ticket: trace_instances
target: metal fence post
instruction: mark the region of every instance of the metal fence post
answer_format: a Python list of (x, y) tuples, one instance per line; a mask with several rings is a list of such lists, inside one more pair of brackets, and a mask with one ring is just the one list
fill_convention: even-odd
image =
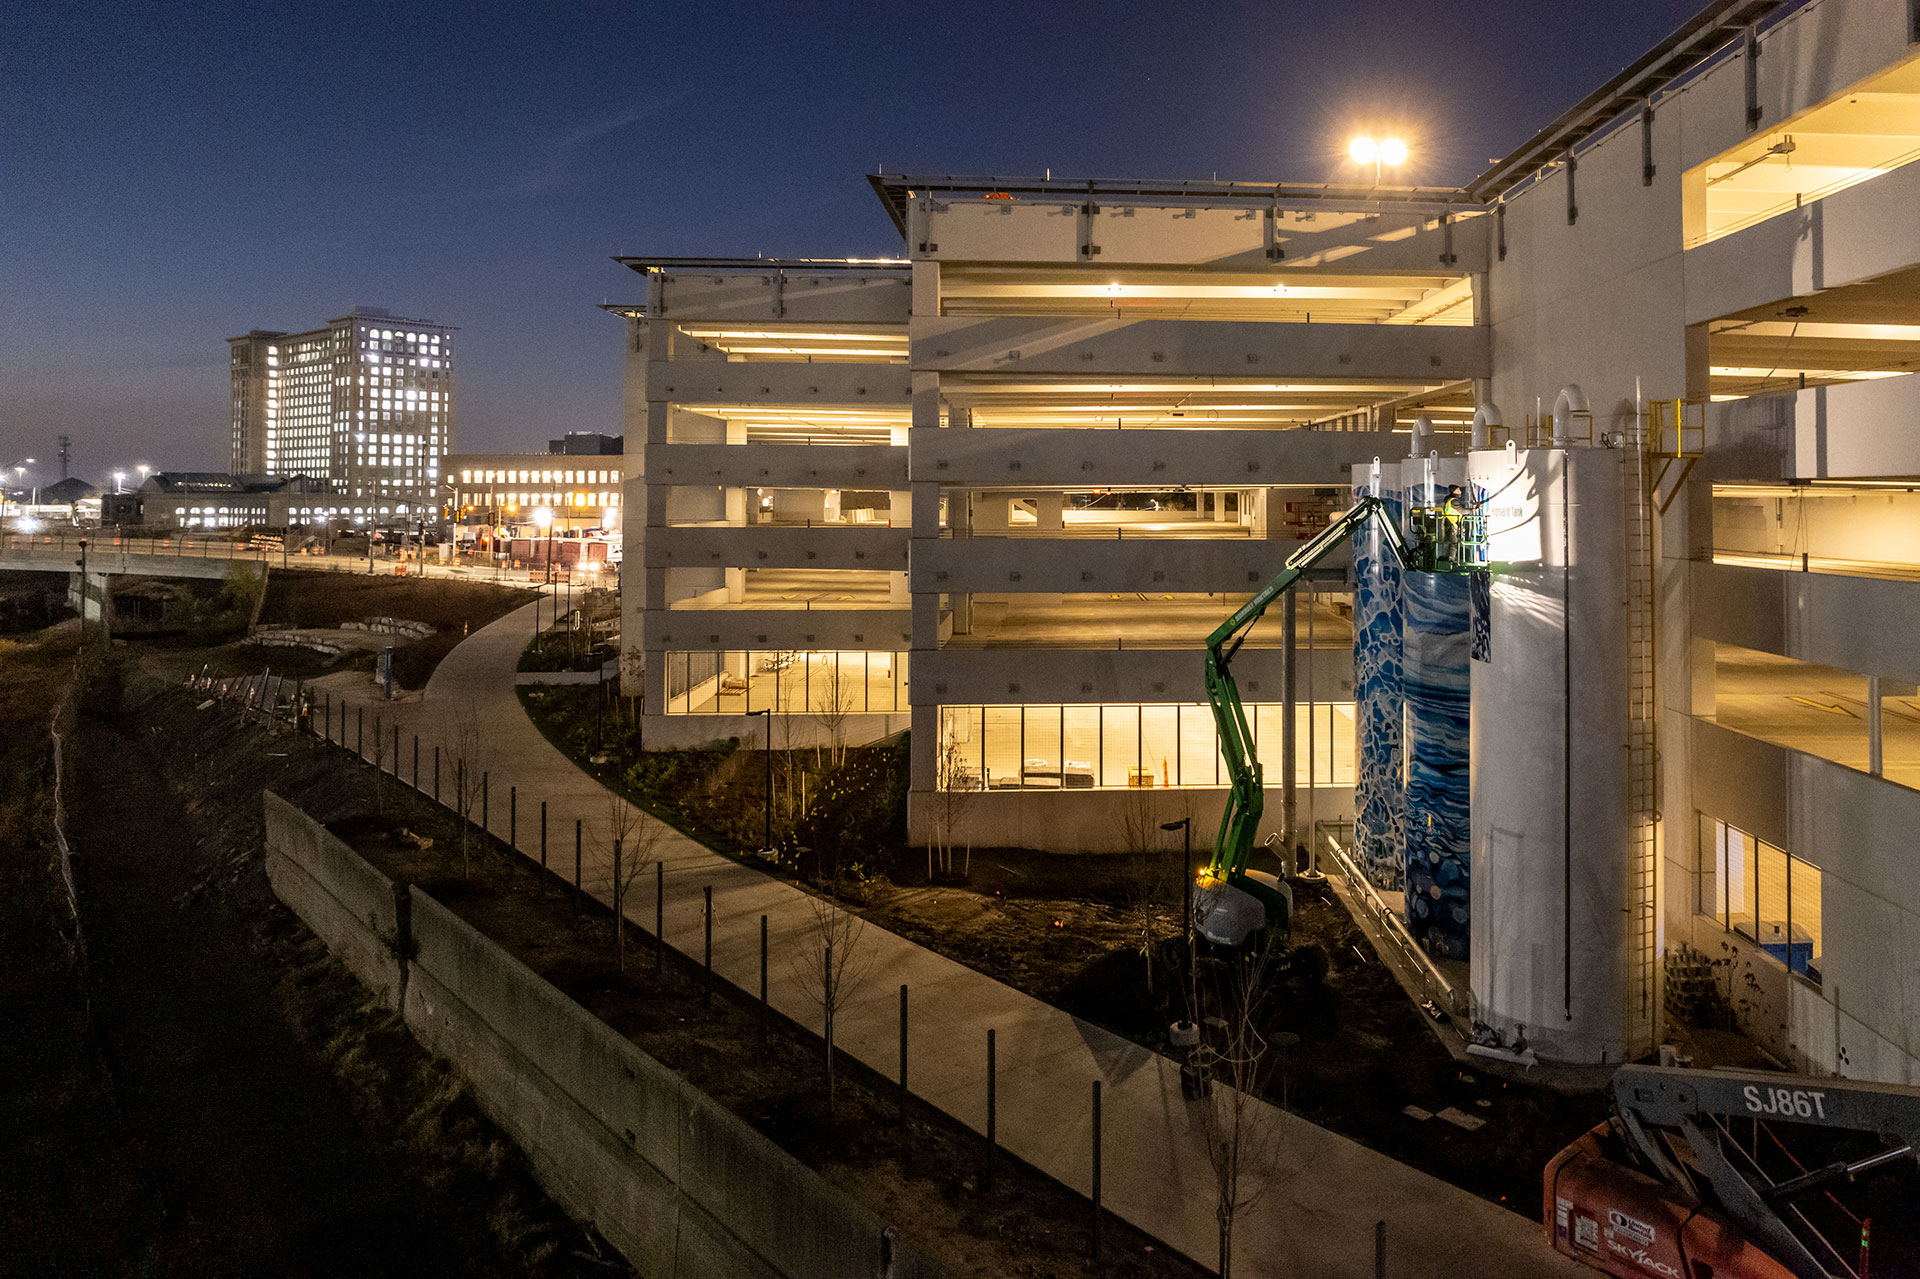
[(438, 804), (441, 798), (440, 789), (440, 764), (441, 750), (437, 743), (433, 749), (433, 799)]
[(481, 793), (482, 820), (481, 824), (484, 831), (490, 834), (490, 826), (488, 808), (489, 771), (483, 769)]
[(703, 1004), (707, 1007), (711, 1006), (712, 975), (712, 935), (713, 927), (712, 886), (707, 884), (703, 889), (705, 923), (704, 936)]
[(1376, 1222), (1375, 1235), (1375, 1279), (1385, 1279), (1387, 1255), (1387, 1223), (1383, 1220)]
[(664, 862), (656, 860), (656, 955), (655, 972), (661, 971), (664, 961)]
[(415, 790), (419, 791), (419, 742), (418, 735), (414, 733), (412, 741), (412, 785)]
[(576, 818), (574, 881), (575, 894), (574, 901), (577, 910), (581, 894), (582, 842), (582, 819)]
[(898, 1121), (903, 1135), (907, 1130), (907, 1120), (909, 1091), (908, 1072), (909, 1065), (908, 1052), (908, 1026), (909, 1010), (908, 997), (909, 989), (907, 984), (902, 984), (899, 993), (899, 1076)]
[(1102, 1082), (1097, 1079), (1092, 1082), (1092, 1168), (1091, 1191), (1091, 1255), (1096, 1261), (1099, 1257), (1101, 1246), (1102, 1140)]
[(364, 743), (364, 705), (357, 705), (355, 718), (356, 724), (356, 754), (363, 760), (365, 756)]
[(400, 774), (400, 760), (399, 749), (401, 733), (399, 724), (396, 719), (393, 725), (392, 769), (394, 778), (398, 781)]
[[(987, 1104), (985, 1189), (991, 1191), (993, 1183), (997, 1142), (997, 1081), (996, 1058), (996, 1031), (990, 1027), (987, 1032)], [(1096, 1112), (1098, 1104), (1096, 1093)]]
[(510, 784), (510, 810), (509, 833), (509, 847), (517, 851), (517, 785)]
[(547, 835), (547, 817), (548, 801), (542, 800), (540, 806), (540, 864), (544, 870), (548, 865)]

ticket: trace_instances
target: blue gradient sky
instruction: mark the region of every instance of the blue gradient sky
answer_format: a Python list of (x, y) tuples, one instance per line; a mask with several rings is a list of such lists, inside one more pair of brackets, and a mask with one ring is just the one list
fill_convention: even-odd
[(1393, 125), (1415, 146), (1407, 181), (1463, 183), (1676, 26), (1698, 7), (1692, 0), (1271, 3), (527, 4), (55, 5), (16, 0), (0, 7), (0, 455), (51, 458), (57, 433), (73, 436), (74, 472), (96, 479), (117, 465), (225, 469), (228, 338), (252, 328), (309, 328), (359, 302), (461, 326), (458, 448), (529, 448), (566, 429), (619, 431), (620, 329), (595, 304), (638, 299), (638, 278), (607, 261), (612, 253), (828, 256), (897, 254), (899, 240), (862, 176), (875, 170), (1316, 181), (1344, 178), (1340, 153), (1356, 125)]

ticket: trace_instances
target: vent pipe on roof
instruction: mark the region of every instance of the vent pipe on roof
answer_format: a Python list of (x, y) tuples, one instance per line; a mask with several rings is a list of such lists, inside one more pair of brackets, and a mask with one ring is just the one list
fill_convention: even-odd
[(1470, 448), (1477, 450), (1489, 448), (1491, 443), (1491, 429), (1504, 426), (1500, 411), (1494, 403), (1488, 401), (1480, 404), (1476, 407), (1472, 422), (1470, 442)]
[(1429, 416), (1421, 415), (1412, 423), (1408, 457), (1413, 458), (1420, 457), (1430, 451), (1434, 435), (1434, 426)]
[(1561, 388), (1554, 405), (1551, 445), (1556, 448), (1568, 448), (1572, 442), (1572, 416), (1577, 413), (1589, 413), (1590, 409), (1586, 396), (1578, 383), (1569, 383)]

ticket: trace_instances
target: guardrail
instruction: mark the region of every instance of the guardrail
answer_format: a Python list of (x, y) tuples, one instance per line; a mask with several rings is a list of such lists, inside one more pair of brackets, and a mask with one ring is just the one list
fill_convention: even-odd
[(1396, 913), (1387, 907), (1364, 875), (1359, 872), (1336, 841), (1329, 837), (1327, 850), (1354, 900), (1377, 926), (1385, 942), (1412, 972), (1426, 997), (1453, 1017), (1468, 1017), (1471, 1002), (1447, 980), (1413, 939)]
[[(289, 569), (374, 574), (387, 570), (426, 577), (452, 575), (501, 582), (548, 581), (545, 568), (529, 568), (518, 561), (506, 560), (477, 563), (470, 556), (444, 561), (434, 558), (373, 556), (291, 551), (280, 545), (258, 546), (217, 538), (126, 538), (98, 531), (64, 530), (58, 533), (0, 535), (0, 563), (49, 554), (79, 556), (83, 539), (89, 554), (158, 559), (167, 558), (262, 563)], [(570, 566), (555, 564), (551, 577), (554, 585), (566, 584)]]

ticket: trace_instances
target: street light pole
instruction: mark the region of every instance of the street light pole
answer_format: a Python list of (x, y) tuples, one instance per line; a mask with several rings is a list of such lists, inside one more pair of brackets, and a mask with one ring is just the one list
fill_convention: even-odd
[[(1181, 902), (1189, 989), (1191, 993), (1194, 967), (1192, 922), (1193, 916), (1190, 886), (1194, 877), (1194, 869), (1191, 863), (1191, 815), (1170, 822), (1162, 823), (1161, 830), (1169, 832), (1179, 828), (1183, 834), (1183, 875), (1181, 881)], [(1197, 1019), (1197, 1008), (1190, 1014)]]

